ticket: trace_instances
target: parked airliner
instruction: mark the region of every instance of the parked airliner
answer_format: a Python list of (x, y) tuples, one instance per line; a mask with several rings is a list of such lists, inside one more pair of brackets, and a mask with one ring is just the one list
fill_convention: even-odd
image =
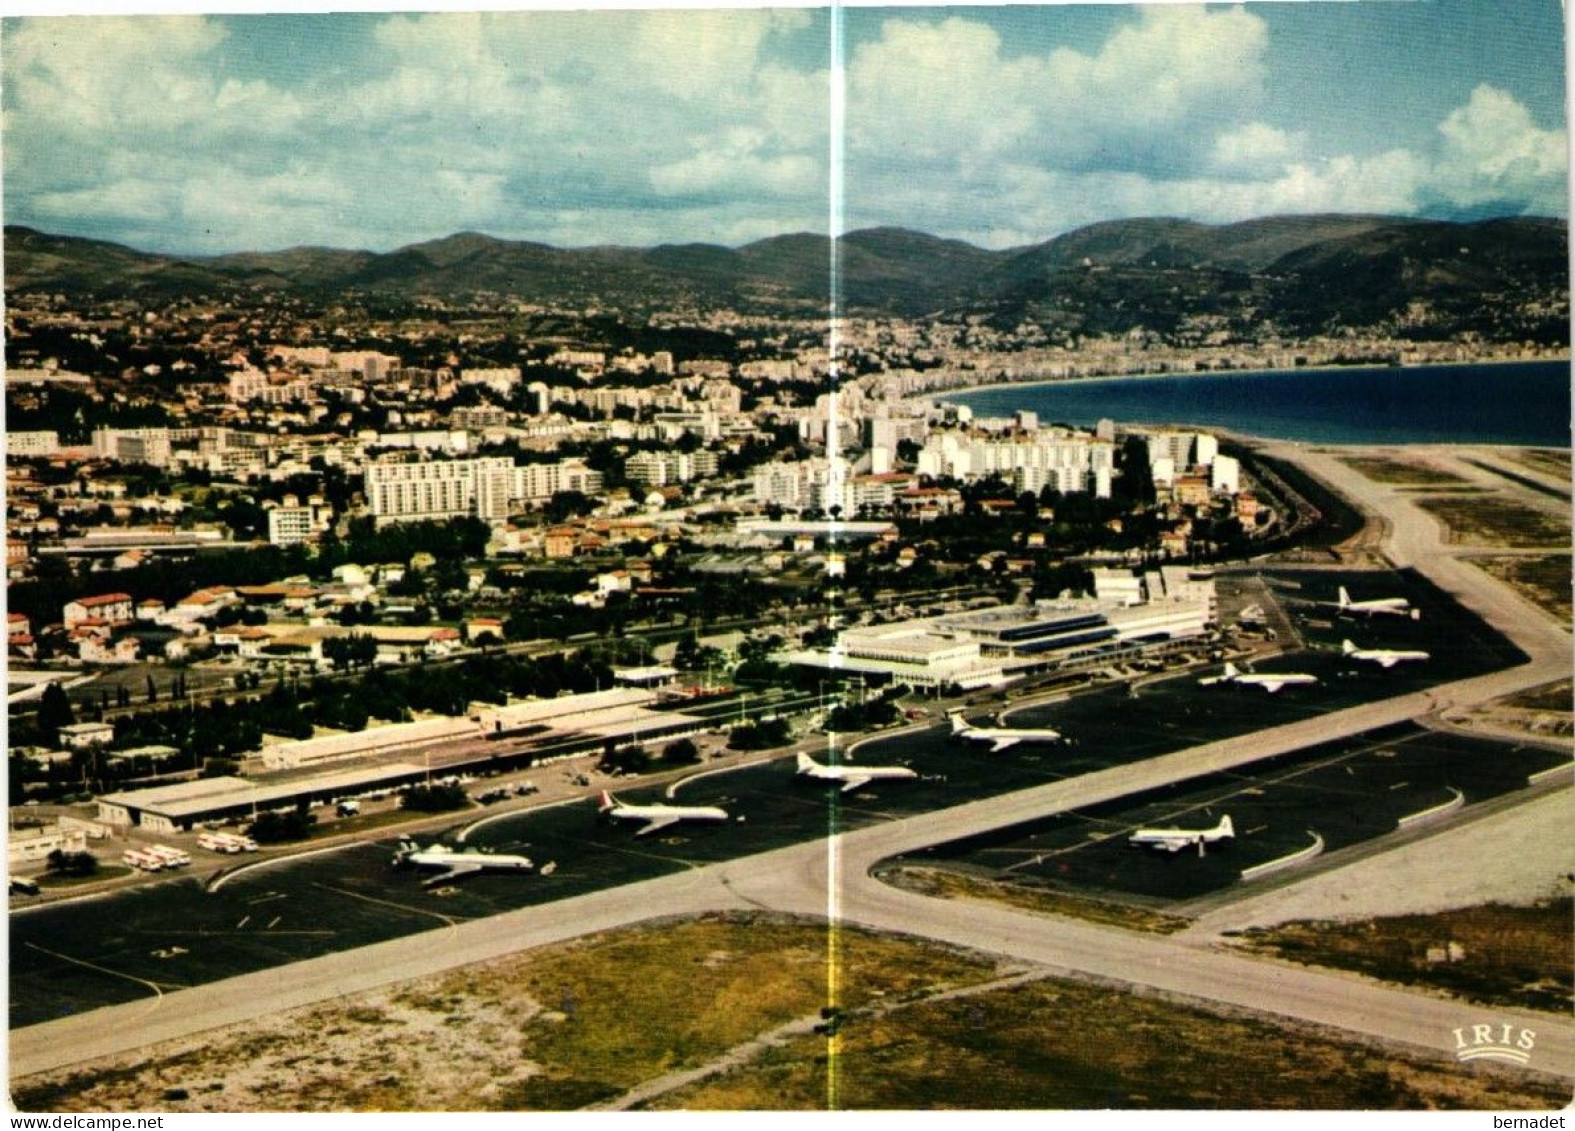
[(600, 795), (599, 812), (613, 820), (637, 820), (646, 822), (645, 826), (638, 830), (636, 836), (644, 836), (683, 821), (725, 821), (729, 818), (725, 810), (715, 806), (697, 807), (672, 806), (664, 804), (634, 805), (623, 803), (604, 789)]
[(816, 780), (842, 784), (841, 792), (847, 793), (875, 780), (914, 780), (918, 775), (912, 768), (896, 766), (884, 767), (865, 767), (849, 765), (828, 766), (817, 763), (810, 755), (800, 753), (797, 758), (797, 775)]
[(1200, 856), (1206, 854), (1206, 845), (1224, 839), (1234, 838), (1234, 829), (1230, 816), (1225, 814), (1215, 827), (1203, 829), (1184, 829), (1176, 827), (1154, 827), (1137, 829), (1129, 838), (1129, 845), (1151, 847), (1157, 850), (1175, 853), (1195, 844)]
[(1064, 741), (1064, 736), (1051, 728), (1006, 728), (969, 725), (959, 711), (949, 714), (952, 726), (952, 737), (969, 741), (992, 742), (990, 753), (999, 752), (1021, 742), (1051, 742)]
[(1369, 649), (1359, 648), (1348, 639), (1342, 641), (1342, 655), (1360, 661), (1375, 663), (1386, 669), (1393, 667), (1397, 663), (1405, 661), (1426, 661), (1430, 659), (1430, 653), (1423, 651), (1404, 651), (1381, 649)]
[(1233, 663), (1226, 662), (1221, 676), (1203, 678), (1198, 681), (1200, 686), (1211, 686), (1223, 683), (1261, 687), (1270, 693), (1275, 693), (1285, 686), (1305, 685), (1318, 682), (1314, 675), (1302, 673), (1251, 673), (1239, 671)]
[[(1332, 604), (1338, 611), (1352, 615), (1370, 616), (1379, 615), (1404, 616), (1415, 620), (1420, 618), (1420, 610), (1413, 608), (1407, 598), (1401, 597), (1370, 599), (1362, 601), (1352, 601), (1346, 588), (1342, 586), (1338, 590), (1338, 600)], [(1321, 602), (1327, 606), (1332, 603)]]
[[(393, 859), (394, 866), (437, 870), (436, 874), (423, 880), (423, 886), (429, 886), (486, 871), (531, 871), (535, 869), (533, 861), (522, 855), (501, 854), (472, 849), (457, 849), (441, 844), (433, 844), (423, 849), (410, 839), (402, 839)], [(547, 875), (553, 866), (549, 864), (541, 869)]]

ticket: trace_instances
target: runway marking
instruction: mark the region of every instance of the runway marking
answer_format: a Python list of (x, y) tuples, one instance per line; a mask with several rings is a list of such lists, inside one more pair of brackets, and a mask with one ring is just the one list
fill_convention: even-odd
[(707, 770), (681, 778), (669, 785), (665, 792), (665, 796), (669, 799), (676, 797), (678, 790), (685, 785), (703, 778), (723, 774), (767, 764), (775, 759), (768, 757), (736, 765), (716, 768)]
[(265, 930), (272, 930), (281, 920), (282, 916), (276, 916), (266, 925)]
[(271, 892), (257, 898), (244, 900), (247, 906), (253, 906), (282, 899), (288, 898), (287, 893), (277, 892)]
[(314, 882), (313, 886), (341, 895), (371, 903), (417, 914), (429, 916), (440, 920), (450, 927), (457, 927), (457, 919), (470, 919), (470, 916), (448, 916), (426, 908), (421, 908), (381, 899), (356, 892)]
[(456, 843), (464, 844), (472, 833), (484, 826), (497, 822), (589, 800), (589, 796), (576, 796), (554, 802), (496, 813), (480, 819), (461, 829), (454, 837)]
[(165, 987), (174, 990), (186, 988), (177, 984), (163, 984), (102, 966), (80, 959), (49, 950), (27, 940), (23, 945), (33, 950), (53, 958), (84, 967), (101, 973), (131, 981), (147, 987), (156, 995), (152, 1006), (156, 1008), (163, 1000)]
[(241, 919), (237, 924), (235, 930), (238, 931), (245, 927), (252, 917), (248, 914)]
[(232, 871), (224, 873), (211, 880), (206, 890), (211, 893), (219, 890), (232, 879), (251, 872), (279, 864), (292, 863), (308, 858), (351, 849), (365, 847), (368, 842), (360, 841), (352, 841), (347, 843), (301, 852), (258, 860), (241, 866)]
[(603, 842), (587, 842), (613, 852), (658, 860), (670, 864), (679, 864), (689, 869), (696, 870), (713, 862), (696, 863), (676, 857), (662, 855), (652, 852), (644, 852), (629, 846), (614, 845)]

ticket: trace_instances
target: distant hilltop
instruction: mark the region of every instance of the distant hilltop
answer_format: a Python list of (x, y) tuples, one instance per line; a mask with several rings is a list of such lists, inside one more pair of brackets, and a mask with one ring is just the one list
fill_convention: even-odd
[[(1505, 218), (1463, 223), (1369, 215), (1275, 216), (1219, 226), (1163, 217), (1100, 222), (1034, 245), (999, 252), (896, 227), (867, 229), (840, 237), (842, 299), (849, 313), (904, 317), (978, 317), (1001, 330), (1036, 325), (1051, 339), (1142, 332), (1197, 344), (1358, 330), (1422, 339), (1468, 335), (1499, 341), (1568, 341), (1567, 221), (1547, 218)], [(505, 297), (546, 305), (631, 311), (691, 307), (808, 315), (827, 308), (830, 238), (808, 232), (776, 236), (735, 248), (704, 244), (566, 249), (467, 232), (382, 253), (313, 247), (201, 257), (149, 254), (119, 245), (12, 226), (5, 229), (6, 291), (12, 295), (42, 291), (86, 298), (137, 297), (158, 301), (205, 294), (215, 298), (275, 292), (319, 299), (357, 294), (391, 299)]]

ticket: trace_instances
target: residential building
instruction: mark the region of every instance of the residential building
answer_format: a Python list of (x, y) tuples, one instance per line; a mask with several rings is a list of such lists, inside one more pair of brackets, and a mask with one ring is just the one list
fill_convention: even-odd
[(472, 515), (490, 522), (505, 519), (514, 485), (514, 466), (508, 458), (488, 457), (479, 459), (421, 462), (378, 462), (367, 464), (364, 474), (364, 488), (368, 507), (379, 523), (444, 519)]
[(111, 625), (129, 622), (134, 618), (133, 599), (129, 594), (117, 592), (81, 598), (63, 605), (62, 622), (68, 629), (87, 621), (97, 620)]

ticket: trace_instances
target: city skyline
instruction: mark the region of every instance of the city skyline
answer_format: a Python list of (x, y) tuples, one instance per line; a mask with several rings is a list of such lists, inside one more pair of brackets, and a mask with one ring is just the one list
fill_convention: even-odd
[[(734, 245), (781, 233), (830, 228), (830, 17), (824, 9), (37, 18), (5, 20), (5, 222), (187, 255), (320, 244), (383, 251), (466, 229), (563, 246), (701, 241)], [(842, 230), (899, 225), (994, 248), (1033, 243), (1097, 220), (1156, 214), (1220, 223), (1275, 213), (1346, 211), (1461, 218), (1567, 212), (1562, 15), (1556, 3), (1444, 4), (848, 9), (841, 16), (846, 66)]]

